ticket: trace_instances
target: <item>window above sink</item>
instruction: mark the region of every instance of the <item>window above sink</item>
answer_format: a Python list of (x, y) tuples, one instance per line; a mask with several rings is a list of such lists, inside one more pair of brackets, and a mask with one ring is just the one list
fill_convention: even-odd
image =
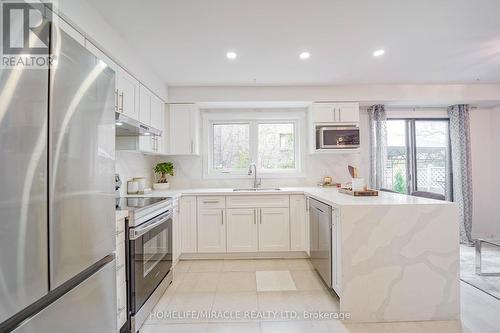
[(244, 110), (217, 112), (207, 111), (203, 113), (204, 145), (203, 150), (204, 178), (248, 178), (248, 168), (251, 163), (256, 163), (259, 177), (266, 178), (294, 177), (301, 176), (302, 167), (302, 148), (300, 142), (301, 129), (304, 123), (305, 111), (285, 111), (259, 112)]

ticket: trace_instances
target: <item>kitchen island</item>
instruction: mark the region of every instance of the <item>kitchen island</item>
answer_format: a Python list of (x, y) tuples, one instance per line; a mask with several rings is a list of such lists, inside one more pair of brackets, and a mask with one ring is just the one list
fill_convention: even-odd
[(295, 188), (283, 188), (279, 191), (247, 192), (235, 192), (231, 189), (214, 188), (210, 189), (191, 189), (154, 192), (145, 196), (168, 196), (172, 197), (217, 195), (218, 196), (301, 195), (321, 201), (331, 206), (335, 212), (331, 237), (336, 240), (332, 253), (334, 274), (332, 284), (340, 299), (340, 311), (349, 314), (349, 320), (357, 322), (413, 321), (430, 320), (451, 320), (459, 318), (460, 310), (459, 287), (459, 247), (458, 210), (455, 204), (447, 202), (383, 192), (377, 197), (354, 197), (340, 193), (335, 189), (312, 187), (299, 187)]

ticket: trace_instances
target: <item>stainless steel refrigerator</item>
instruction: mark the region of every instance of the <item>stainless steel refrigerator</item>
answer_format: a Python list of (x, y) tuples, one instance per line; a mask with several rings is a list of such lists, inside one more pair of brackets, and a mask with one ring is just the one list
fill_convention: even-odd
[(115, 169), (114, 94), (114, 72), (76, 41), (56, 26), (51, 27), (50, 51), (57, 56), (57, 63), (48, 69), (1, 69), (0, 78), (0, 332), (12, 331), (19, 332), (116, 332), (116, 279), (114, 255), (115, 245), (115, 208), (114, 177)]

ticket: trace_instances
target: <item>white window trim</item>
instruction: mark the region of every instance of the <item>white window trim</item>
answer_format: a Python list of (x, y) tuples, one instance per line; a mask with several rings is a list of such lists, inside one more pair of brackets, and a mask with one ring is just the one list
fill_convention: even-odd
[(252, 140), (257, 140), (257, 123), (294, 123), (295, 138), (294, 143), (296, 168), (292, 170), (274, 171), (270, 171), (259, 169), (257, 172), (259, 178), (268, 179), (291, 178), (301, 178), (305, 177), (304, 169), (305, 135), (305, 128), (306, 110), (287, 109), (275, 110), (206, 110), (202, 111), (202, 137), (203, 179), (248, 179), (247, 169), (238, 172), (234, 172), (228, 173), (215, 171), (212, 167), (213, 145), (212, 147), (213, 132), (211, 128), (213, 124), (227, 124), (250, 123), (250, 154), (253, 162), (258, 163), (252, 159), (257, 158), (257, 144), (252, 144)]

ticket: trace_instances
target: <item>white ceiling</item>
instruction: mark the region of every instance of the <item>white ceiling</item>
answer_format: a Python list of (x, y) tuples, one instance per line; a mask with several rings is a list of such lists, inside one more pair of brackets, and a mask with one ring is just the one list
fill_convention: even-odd
[[(88, 0), (100, 11), (102, 15), (141, 55), (168, 85), (290, 85), (412, 83), (500, 83), (500, 0), (492, 0), (246, 0)], [(232, 62), (224, 57), (228, 49), (237, 52), (238, 58)], [(299, 60), (298, 54), (304, 50), (311, 51), (311, 58), (306, 61)], [(379, 58), (372, 57), (373, 50), (384, 48), (387, 54)]]

